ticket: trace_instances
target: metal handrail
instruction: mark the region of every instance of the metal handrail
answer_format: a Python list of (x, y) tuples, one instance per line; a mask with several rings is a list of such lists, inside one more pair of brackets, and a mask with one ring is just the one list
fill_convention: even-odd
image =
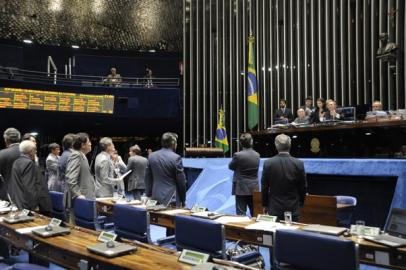
[[(51, 82), (54, 84), (65, 84), (82, 86), (84, 84), (88, 86), (119, 86), (128, 88), (144, 86), (148, 85), (149, 87), (172, 86), (180, 86), (180, 78), (163, 78), (127, 77), (121, 77), (121, 82), (119, 83), (106, 82), (105, 80), (108, 76), (82, 75), (80, 74), (67, 76), (64, 74), (58, 73), (55, 65), (51, 58), (49, 61), (49, 66), (47, 72), (28, 70), (11, 67), (6, 67), (0, 66), (0, 73), (5, 74), (10, 74), (9, 79), (15, 80), (35, 82)], [(55, 70), (51, 71), (51, 66)], [(51, 81), (50, 79), (51, 75), (53, 75)]]

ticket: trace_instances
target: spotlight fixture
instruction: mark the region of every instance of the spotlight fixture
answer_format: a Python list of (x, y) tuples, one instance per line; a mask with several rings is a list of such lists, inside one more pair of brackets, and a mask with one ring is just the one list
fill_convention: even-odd
[(151, 53), (155, 53), (157, 51), (154, 49), (150, 49), (149, 52)]
[(28, 39), (24, 39), (23, 42), (27, 44), (31, 44), (34, 42), (32, 40)]
[(77, 45), (72, 45), (71, 47), (74, 49), (78, 49), (81, 48)]

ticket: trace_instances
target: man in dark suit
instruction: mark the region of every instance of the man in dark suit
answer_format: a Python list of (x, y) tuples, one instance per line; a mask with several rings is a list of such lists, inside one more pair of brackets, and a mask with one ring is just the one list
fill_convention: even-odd
[(6, 147), (7, 148), (0, 151), (0, 174), (2, 175), (3, 181), (0, 182), (0, 200), (8, 200), (7, 192), (8, 190), (8, 184), (10, 179), (12, 168), (14, 161), (18, 159), (20, 155), (19, 146), (21, 135), (17, 129), (13, 128), (9, 128), (5, 130), (3, 135)]
[(13, 164), (8, 190), (12, 202), (20, 209), (38, 210), (39, 202), (39, 196), (41, 187), (37, 179), (39, 175), (38, 172), (38, 168), (35, 163), (35, 159), (37, 150), (35, 143), (28, 140), (26, 140), (20, 143), (19, 148), (21, 155)]
[(307, 183), (304, 165), (302, 161), (293, 157), (289, 154), (291, 143), (290, 137), (284, 134), (280, 134), (275, 139), (275, 144), (278, 154), (264, 162), (262, 178), (262, 202), (264, 209), (264, 213), (276, 216), (280, 219), (284, 220), (284, 212), (287, 211), (291, 212), (293, 220), (297, 221), (299, 216), (299, 206), (303, 203), (306, 192)]
[(140, 200), (142, 195), (145, 190), (145, 177), (146, 169), (148, 165), (148, 160), (141, 156), (141, 148), (137, 145), (133, 145), (135, 146), (130, 147), (129, 152), (130, 157), (129, 157), (127, 165), (127, 171), (132, 170), (128, 177), (128, 189), (129, 193), (133, 195), (135, 199)]
[(252, 149), (253, 141), (251, 134), (247, 133), (243, 133), (240, 137), (240, 143), (243, 149), (242, 151), (235, 153), (229, 165), (229, 169), (234, 171), (233, 179), (232, 194), (236, 196), (236, 211), (237, 215), (246, 215), (247, 205), (249, 209), (252, 217), (253, 215), (253, 191), (258, 190), (258, 171), (260, 159), (260, 155)]
[(274, 120), (275, 122), (279, 122), (283, 121), (290, 122), (293, 120), (293, 116), (292, 111), (290, 108), (286, 108), (287, 102), (285, 99), (281, 99), (279, 103), (279, 109), (277, 109), (275, 113)]
[(73, 151), (68, 160), (66, 169), (65, 178), (66, 183), (64, 197), (65, 207), (70, 210), (70, 221), (73, 222), (74, 221), (74, 217), (72, 209), (74, 199), (78, 198), (87, 199), (95, 199), (95, 183), (93, 175), (91, 173), (88, 161), (86, 156), (91, 150), (91, 143), (88, 134), (84, 133), (79, 133), (75, 135), (73, 143)]
[(60, 185), (62, 188), (62, 192), (64, 192), (65, 188), (65, 175), (67, 163), (68, 159), (73, 151), (72, 147), (74, 138), (74, 134), (70, 133), (69, 133), (64, 136), (62, 140), (63, 152), (59, 159), (58, 167), (59, 175), (59, 179)]
[(174, 195), (176, 194), (176, 205), (180, 207), (185, 205), (186, 193), (186, 180), (181, 157), (177, 154), (175, 152), (177, 145), (177, 135), (170, 132), (162, 134), (161, 143), (162, 147), (161, 149), (150, 154), (148, 160), (149, 164), (146, 171), (145, 184), (146, 182), (146, 195), (156, 200), (161, 204), (168, 204)]

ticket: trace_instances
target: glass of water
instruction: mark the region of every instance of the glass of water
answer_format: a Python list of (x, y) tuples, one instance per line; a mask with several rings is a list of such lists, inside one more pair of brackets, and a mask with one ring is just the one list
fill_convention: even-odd
[(286, 225), (291, 225), (292, 223), (292, 212), (288, 211), (284, 212), (284, 220)]
[(362, 239), (364, 234), (365, 221), (361, 220), (357, 220), (355, 223), (357, 228), (357, 237), (360, 239)]

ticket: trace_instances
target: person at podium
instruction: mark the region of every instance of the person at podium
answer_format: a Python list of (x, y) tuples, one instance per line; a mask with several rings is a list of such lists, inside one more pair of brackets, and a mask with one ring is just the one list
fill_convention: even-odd
[(285, 99), (281, 99), (279, 103), (279, 109), (275, 111), (274, 123), (277, 124), (286, 124), (292, 121), (293, 119), (293, 117), (291, 109), (286, 107), (287, 106), (287, 102)]
[(243, 149), (239, 152), (235, 153), (229, 165), (230, 170), (234, 171), (232, 186), (232, 195), (235, 195), (236, 205), (236, 215), (246, 215), (247, 207), (249, 208), (250, 214), (253, 217), (253, 191), (258, 190), (258, 171), (260, 159), (260, 155), (256, 151), (252, 149), (253, 141), (251, 134), (247, 133), (242, 133), (239, 141)]
[(299, 108), (297, 111), (297, 118), (291, 123), (294, 125), (302, 125), (309, 124), (309, 119), (306, 115), (305, 110), (303, 108)]
[(278, 152), (278, 154), (264, 162), (261, 182), (262, 190), (261, 188), (262, 198), (263, 212), (275, 216), (280, 220), (284, 220), (284, 213), (287, 211), (291, 212), (293, 221), (297, 221), (299, 218), (299, 207), (303, 204), (306, 192), (307, 184), (305, 171), (303, 161), (295, 158), (290, 155), (291, 140), (290, 137), (284, 134), (280, 134), (275, 139), (275, 146)]

